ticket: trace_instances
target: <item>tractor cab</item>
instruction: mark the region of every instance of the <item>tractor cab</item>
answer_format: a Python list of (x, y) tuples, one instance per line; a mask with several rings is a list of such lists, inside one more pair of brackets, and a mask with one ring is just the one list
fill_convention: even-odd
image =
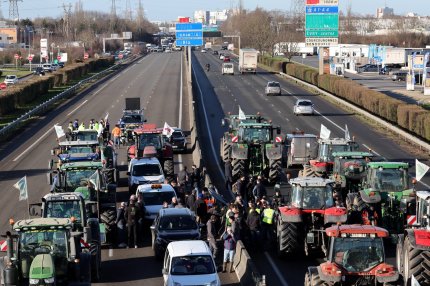
[(383, 192), (387, 193), (394, 192), (402, 192), (410, 188), (408, 177), (408, 170), (409, 166), (408, 163), (388, 162), (375, 162), (368, 164), (368, 171), (365, 178), (365, 186), (377, 192)]
[(70, 141), (83, 141), (87, 142), (90, 141), (94, 142), (94, 141), (98, 142), (98, 138), (99, 138), (98, 134), (98, 130), (90, 129), (87, 129), (83, 130), (77, 130), (72, 132), (72, 140)]
[(261, 144), (262, 143), (266, 143), (270, 142), (274, 140), (274, 130), (276, 130), (276, 134), (281, 134), (280, 127), (273, 127), (271, 123), (241, 123), (238, 130), (237, 135), (237, 141), (241, 142)]
[(333, 198), (333, 185), (334, 181), (329, 180), (320, 178), (312, 177), (302, 177), (298, 178), (292, 179), (290, 181), (291, 186), (291, 190), (290, 205), (293, 207), (302, 209), (307, 210), (321, 210), (329, 208), (335, 205)]
[(240, 123), (258, 123), (267, 122), (267, 120), (260, 115), (260, 113), (255, 114), (257, 115), (241, 115), (243, 116), (237, 115), (232, 115), (230, 114), (221, 120), (221, 125), (224, 126), (228, 123), (229, 131), (229, 133), (234, 133), (238, 128)]
[(324, 139), (320, 138), (318, 141), (319, 148), (318, 151), (318, 162), (333, 162), (334, 158), (333, 153), (338, 152), (357, 151), (359, 147), (357, 143), (353, 141), (342, 138), (338, 138)]
[(156, 128), (156, 124), (145, 124), (140, 128), (134, 129), (134, 139), (135, 145), (130, 146), (128, 150), (128, 154), (129, 160), (133, 158), (142, 158), (145, 147), (149, 146), (153, 146), (160, 156), (165, 150), (167, 145), (171, 147), (170, 143), (166, 142), (168, 141), (162, 133), (163, 129), (161, 128)]

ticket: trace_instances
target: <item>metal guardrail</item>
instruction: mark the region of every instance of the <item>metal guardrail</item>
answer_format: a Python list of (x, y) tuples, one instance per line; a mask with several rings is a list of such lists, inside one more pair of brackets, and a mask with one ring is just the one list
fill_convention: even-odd
[[(81, 87), (91, 81), (100, 79), (117, 67), (119, 65), (114, 65), (109, 68), (86, 79), (80, 81), (76, 84), (68, 89), (62, 92), (42, 103), (37, 106), (33, 109), (22, 115), (18, 118), (8, 124), (0, 130), (0, 137), (4, 136), (20, 127), (23, 122), (27, 120), (36, 115), (40, 114), (45, 111), (58, 101), (74, 93)], [(124, 63), (124, 61), (122, 61), (117, 64)]]

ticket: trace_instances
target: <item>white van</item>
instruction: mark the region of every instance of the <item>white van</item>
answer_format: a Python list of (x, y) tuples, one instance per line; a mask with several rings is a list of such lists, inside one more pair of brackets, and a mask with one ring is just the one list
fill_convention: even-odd
[(232, 63), (223, 63), (222, 66), (222, 72), (223, 76), (225, 74), (229, 74), (234, 75), (234, 64)]
[(173, 197), (177, 197), (174, 188), (169, 184), (144, 184), (137, 187), (136, 195), (141, 194), (142, 196), (145, 208), (145, 212), (144, 216), (145, 220), (151, 221), (151, 222), (155, 219), (163, 205), (164, 201), (170, 204)]
[(170, 286), (179, 285), (207, 285), (220, 286), (221, 284), (219, 277), (217, 273), (217, 269), (211, 252), (206, 242), (199, 240), (186, 240), (182, 241), (173, 241), (168, 244), (165, 254), (162, 272), (164, 281), (164, 285)]
[(155, 157), (151, 157), (152, 158), (131, 159), (129, 165), (127, 174), (128, 178), (129, 194), (131, 195), (135, 193), (138, 185), (145, 184), (163, 184), (165, 179), (164, 175), (163, 170), (158, 159)]

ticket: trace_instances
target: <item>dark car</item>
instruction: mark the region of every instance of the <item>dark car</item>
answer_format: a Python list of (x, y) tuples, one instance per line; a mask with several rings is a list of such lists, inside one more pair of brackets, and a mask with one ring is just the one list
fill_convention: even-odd
[(230, 56), (225, 55), (223, 61), (224, 62), (230, 62)]
[(174, 130), (170, 138), (170, 143), (172, 144), (173, 150), (180, 153), (188, 151), (187, 150), (187, 140), (185, 135), (181, 128), (174, 128)]
[(218, 55), (218, 51), (216, 50), (214, 50), (213, 53), (213, 55)]
[(43, 67), (36, 67), (35, 71), (34, 69), (34, 74), (37, 75), (41, 76), (45, 75), (45, 69), (44, 71)]
[(60, 68), (64, 68), (65, 64), (64, 62), (58, 62), (58, 64)]
[(197, 223), (194, 213), (186, 207), (182, 208), (168, 208), (160, 209), (159, 213), (150, 228), (152, 236), (152, 247), (154, 251), (154, 255), (160, 260), (163, 256), (168, 244), (173, 241), (188, 240), (195, 240), (200, 239), (201, 235), (200, 231), (200, 227)]

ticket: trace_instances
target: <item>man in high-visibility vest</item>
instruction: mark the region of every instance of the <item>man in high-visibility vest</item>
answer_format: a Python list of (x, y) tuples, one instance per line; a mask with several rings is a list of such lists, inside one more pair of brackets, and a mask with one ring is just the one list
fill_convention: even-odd
[(264, 208), (264, 209), (261, 214), (262, 222), (261, 227), (262, 225), (262, 232), (263, 244), (264, 242), (266, 248), (270, 248), (270, 245), (272, 245), (273, 236), (273, 232), (274, 228), (273, 229), (274, 221), (274, 216), (275, 212), (272, 205), (270, 204), (265, 203)]

